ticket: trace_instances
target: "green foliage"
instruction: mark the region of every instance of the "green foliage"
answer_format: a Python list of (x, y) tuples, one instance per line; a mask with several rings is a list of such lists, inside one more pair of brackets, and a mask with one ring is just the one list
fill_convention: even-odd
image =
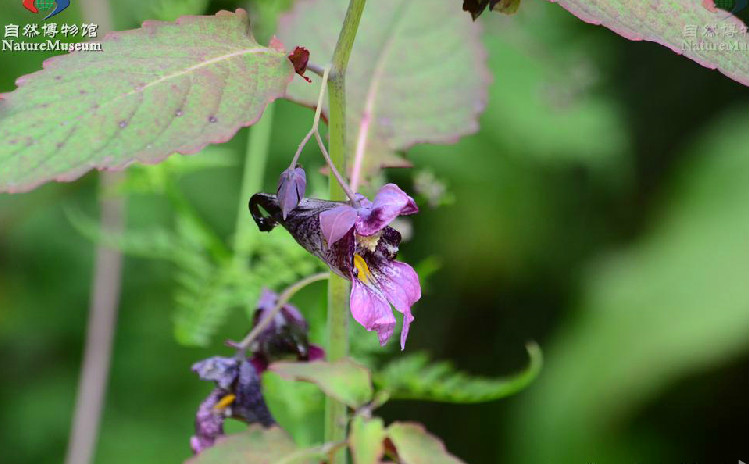
[[(477, 131), (478, 117), (485, 107), (490, 76), (486, 67), (484, 50), (479, 38), (479, 25), (472, 23), (469, 17), (461, 14), (455, 2), (426, 0), (378, 0), (378, 7), (365, 7), (346, 73), (347, 99), (347, 153), (354, 154), (360, 141), (366, 154), (362, 164), (364, 175), (376, 173), (381, 166), (409, 166), (397, 153), (419, 143), (450, 143), (462, 136)], [(303, 44), (310, 50), (312, 62), (325, 63), (330, 60), (348, 0), (316, 0), (296, 3), (290, 13), (281, 18), (278, 35), (285, 44)], [(310, 107), (316, 104), (318, 87), (295, 81), (289, 87), (288, 95), (291, 100)], [(327, 115), (327, 103), (322, 110)], [(319, 25), (312, 29), (309, 24)]]
[(323, 426), (322, 415), (324, 400), (324, 395), (317, 386), (304, 382), (291, 382), (284, 380), (274, 372), (264, 372), (262, 378), (264, 397), (273, 416), (281, 426), (285, 430), (293, 437), (295, 443), (301, 446), (310, 446), (323, 440), (322, 430)]
[(397, 451), (399, 462), (411, 464), (463, 464), (463, 461), (448, 453), (443, 443), (437, 438), (427, 432), (421, 424), (396, 422), (390, 425), (387, 430), (387, 436), (391, 440)]
[(102, 231), (96, 221), (75, 210), (68, 210), (68, 216), (73, 226), (86, 237), (121, 250), (125, 253), (143, 258), (167, 260), (174, 264), (176, 281), (174, 321), (176, 340), (183, 345), (206, 346), (233, 309), (244, 308), (250, 318), (262, 288), (280, 288), (314, 271), (322, 265), (298, 245), (287, 233), (280, 231), (262, 236), (262, 245), (251, 248), (247, 260), (235, 259), (226, 246), (203, 221), (174, 184), (178, 177), (199, 167), (226, 165), (226, 160), (206, 163), (202, 158), (186, 159), (174, 158), (180, 161), (170, 161), (162, 165), (135, 169), (121, 188), (126, 193), (154, 194), (165, 193), (170, 200), (176, 213), (174, 230), (159, 228), (144, 230), (128, 230), (120, 235)]
[(371, 375), (368, 369), (348, 358), (344, 358), (334, 362), (324, 362), (320, 361), (295, 363), (287, 362), (279, 362), (271, 364), (269, 370), (276, 373), (286, 379), (307, 381), (315, 384), (327, 395), (334, 398), (352, 408), (358, 408), (372, 400), (373, 394)]
[(192, 464), (244, 464), (248, 463), (259, 464), (313, 464), (319, 462), (319, 451), (298, 449), (285, 432), (277, 427), (266, 429), (258, 425), (253, 425), (246, 431), (228, 436), (224, 438), (217, 440), (216, 444), (185, 463)]
[(382, 419), (378, 418), (365, 418), (361, 416), (355, 416), (351, 422), (349, 440), (348, 440), (353, 462), (353, 464), (379, 464), (384, 452), (384, 441), (386, 437), (385, 431)]
[(135, 161), (155, 163), (174, 153), (195, 153), (208, 144), (226, 141), (241, 127), (254, 124), (270, 101), (282, 95), (293, 76), (293, 68), (284, 51), (261, 46), (250, 34), (247, 14), (241, 9), (235, 13), (221, 12), (215, 16), (186, 17), (175, 23), (149, 21), (140, 29), (109, 34), (101, 42), (102, 51), (72, 53), (45, 61), (43, 70), (21, 78), (15, 91), (3, 95), (0, 108), (0, 191), (24, 191), (51, 180), (72, 180), (93, 168), (121, 169)]
[(255, 252), (251, 263), (248, 267), (238, 266), (230, 259), (212, 257), (201, 229), (187, 217), (177, 215), (175, 232), (159, 229), (144, 231), (128, 231), (120, 235), (107, 234), (99, 230), (96, 222), (77, 213), (70, 213), (72, 222), (84, 235), (120, 249), (124, 252), (141, 257), (170, 260), (176, 267), (175, 313), (174, 317), (175, 333), (178, 342), (187, 345), (205, 346), (233, 308), (246, 308), (249, 317), (263, 287), (278, 288), (314, 271), (319, 264), (294, 242), (291, 237), (284, 233), (269, 234)]
[(377, 388), (386, 391), (391, 399), (417, 399), (443, 402), (472, 403), (495, 400), (514, 394), (522, 390), (532, 382), (540, 372), (542, 364), (542, 354), (540, 348), (533, 343), (527, 346), (530, 359), (528, 366), (521, 372), (511, 377), (494, 379), (478, 378), (456, 371), (450, 363), (444, 362), (429, 364), (427, 354), (416, 354), (405, 356), (395, 360), (374, 375), (374, 381)]

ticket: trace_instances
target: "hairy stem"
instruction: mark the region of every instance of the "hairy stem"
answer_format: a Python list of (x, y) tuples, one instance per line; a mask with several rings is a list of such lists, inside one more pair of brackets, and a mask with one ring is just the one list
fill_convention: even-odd
[[(346, 150), (346, 118), (345, 73), (366, 0), (350, 0), (342, 28), (334, 51), (329, 86), (329, 116), (330, 156), (331, 164), (341, 172), (345, 172)], [(328, 342), (327, 357), (331, 362), (344, 357), (348, 354), (349, 294), (349, 285), (347, 281), (331, 272), (328, 287)], [(325, 430), (325, 440), (335, 442), (346, 439), (346, 406), (328, 397), (326, 403)], [(340, 201), (345, 199), (345, 193), (341, 185), (331, 176), (329, 183), (330, 200)], [(330, 464), (340, 464), (346, 461), (345, 450), (331, 455)]]
[(329, 272), (322, 272), (307, 277), (286, 288), (279, 296), (277, 303), (269, 313), (238, 343), (232, 345), (240, 351), (242, 356), (245, 350), (249, 347), (254, 340), (272, 321), (275, 316), (288, 301), (299, 291), (308, 285), (315, 282), (329, 278)]
[(252, 248), (257, 235), (256, 230), (247, 214), (247, 203), (251, 195), (262, 190), (266, 162), (268, 157), (272, 128), (274, 105), (269, 105), (259, 121), (249, 129), (243, 175), (240, 192), (234, 239), (234, 258), (235, 264), (240, 265), (246, 262), (252, 252)]

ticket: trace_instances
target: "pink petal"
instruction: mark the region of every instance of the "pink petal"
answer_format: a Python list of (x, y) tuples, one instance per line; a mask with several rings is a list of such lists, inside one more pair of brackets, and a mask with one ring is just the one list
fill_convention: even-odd
[(396, 320), (388, 303), (383, 297), (377, 294), (362, 283), (354, 278), (350, 299), (350, 308), (353, 316), (356, 321), (369, 331), (376, 330), (381, 345), (384, 346), (392, 335), (396, 324)]
[(402, 352), (405, 348), (405, 345), (409, 331), (411, 323), (414, 319), (410, 311), (405, 312), (403, 322), (402, 329), (400, 337), (400, 344)]
[(407, 215), (414, 214), (419, 211), (414, 200), (404, 192), (396, 184), (387, 184), (379, 190), (376, 196), (371, 208), (362, 208), (359, 212), (359, 218), (356, 223), (357, 232), (362, 235), (371, 235), (381, 230), (399, 215)]
[(319, 217), (321, 230), (326, 241), (329, 247), (342, 238), (352, 227), (357, 218), (357, 213), (355, 209), (346, 205), (342, 205), (320, 213)]
[(382, 275), (378, 282), (384, 294), (397, 310), (402, 313), (404, 317), (401, 335), (401, 348), (404, 348), (410, 326), (410, 324), (414, 319), (410, 310), (412, 305), (421, 298), (421, 289), (417, 273), (410, 265), (396, 261), (393, 261), (381, 269)]

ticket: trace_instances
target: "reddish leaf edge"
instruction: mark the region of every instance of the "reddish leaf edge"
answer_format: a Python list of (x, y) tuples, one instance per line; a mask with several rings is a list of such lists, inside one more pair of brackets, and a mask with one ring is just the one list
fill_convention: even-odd
[[(707, 69), (716, 70), (725, 76), (745, 86), (749, 86), (749, 77), (743, 77), (740, 75), (734, 75), (721, 69), (719, 66), (710, 62), (690, 57), (684, 54), (683, 51), (657, 38), (650, 38), (633, 36), (622, 29), (604, 24), (599, 20), (581, 13), (573, 11), (574, 8), (569, 7), (566, 0), (547, 0), (552, 3), (556, 3), (565, 10), (584, 22), (593, 25), (601, 26), (628, 40), (635, 41), (640, 41), (653, 42), (665, 47), (677, 54), (693, 61)], [(739, 18), (727, 12), (723, 12), (730, 17), (724, 19), (732, 21), (736, 24), (745, 24)]]
[(399, 427), (413, 430), (432, 439), (437, 444), (440, 451), (448, 458), (452, 460), (457, 464), (466, 464), (462, 460), (448, 450), (443, 440), (439, 437), (429, 432), (423, 424), (411, 421), (396, 421), (389, 425), (385, 432), (386, 432), (386, 440), (390, 443), (385, 443), (386, 449), (390, 448), (395, 451), (396, 456), (398, 453), (398, 449), (388, 432), (391, 427)]
[[(259, 424), (250, 424), (247, 428), (242, 431), (228, 434), (218, 437), (212, 446), (206, 450), (222, 446), (225, 443), (231, 443), (242, 438), (242, 435), (259, 431), (267, 435), (274, 434), (278, 434), (293, 444), (291, 437), (284, 429), (277, 425), (274, 425), (270, 427), (264, 427)], [(198, 464), (203, 458), (202, 453), (192, 456), (185, 460), (183, 464)]]
[[(64, 174), (44, 180), (10, 188), (0, 188), (0, 193), (16, 194), (28, 192), (50, 182), (73, 182), (91, 171), (107, 172), (123, 170), (135, 163), (146, 165), (155, 165), (161, 163), (174, 154), (189, 155), (198, 153), (206, 147), (210, 145), (225, 143), (232, 139), (240, 129), (251, 126), (258, 122), (265, 112), (265, 108), (279, 98), (285, 98), (285, 93), (265, 100), (265, 107), (257, 117), (226, 129), (226, 133), (221, 136), (203, 143), (198, 143), (179, 150), (174, 151), (161, 157), (152, 158), (147, 160), (139, 159), (137, 155), (126, 162), (114, 165), (100, 166), (95, 163), (88, 163), (73, 169)], [(159, 26), (174, 24), (179, 25), (202, 18), (217, 16), (240, 15), (245, 22), (247, 35), (254, 39), (248, 15), (246, 10), (239, 8), (233, 12), (226, 10), (221, 10), (214, 15), (193, 15), (183, 16), (173, 21), (145, 20), (140, 28), (130, 30), (108, 32), (99, 42), (103, 42), (108, 39), (116, 41), (120, 37), (126, 34), (140, 33), (144, 30), (153, 30)], [(26, 80), (37, 74), (41, 73), (58, 60), (63, 59), (73, 52), (55, 56), (45, 59), (42, 63), (42, 69), (19, 77), (15, 82), (16, 89), (21, 87)], [(289, 60), (289, 76), (286, 82), (286, 88), (290, 84), (295, 75), (293, 66)], [(279, 50), (280, 42), (274, 36), (267, 48)], [(0, 94), (0, 106), (6, 97), (10, 92)]]

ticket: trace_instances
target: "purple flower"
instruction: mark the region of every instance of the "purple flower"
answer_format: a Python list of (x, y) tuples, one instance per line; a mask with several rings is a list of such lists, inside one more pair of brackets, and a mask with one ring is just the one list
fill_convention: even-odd
[[(410, 265), (395, 261), (401, 239), (400, 233), (388, 226), (397, 216), (415, 214), (418, 209), (413, 199), (394, 184), (387, 184), (380, 189), (372, 203), (361, 195), (358, 209), (345, 203), (306, 198), (284, 218), (276, 195), (256, 194), (250, 199), (250, 210), (261, 231), (269, 231), (279, 223), (287, 229), (300, 245), (325, 262), (335, 272), (353, 282), (350, 298), (350, 306), (353, 317), (368, 330), (377, 332), (380, 343), (384, 345), (392, 335), (396, 322), (390, 307), (391, 303), (404, 317), (400, 342), (403, 350), (413, 317), (410, 308), (422, 296), (417, 274)], [(260, 206), (267, 212), (268, 216), (261, 215)]]
[[(312, 361), (324, 358), (324, 350), (320, 347), (310, 344), (308, 340), (309, 324), (296, 307), (288, 303), (283, 305), (267, 327), (260, 333), (250, 347), (253, 355), (250, 361), (260, 373), (266, 370), (269, 363), (290, 357), (300, 361)], [(278, 301), (279, 295), (268, 289), (264, 289), (258, 302), (253, 322), (253, 327), (257, 326), (275, 307)]]
[(240, 359), (215, 356), (193, 364), (192, 370), (197, 373), (201, 379), (215, 382), (216, 386), (201, 404), (196, 414), (195, 426), (196, 432), (190, 440), (191, 447), (195, 455), (213, 444), (218, 437), (223, 435), (223, 425), (227, 417), (239, 420), (248, 424), (259, 423), (266, 427), (276, 423), (269, 411), (262, 394), (260, 379), (256, 370), (250, 362)]
[(224, 435), (224, 424), (226, 416), (226, 408), (221, 407), (221, 401), (228, 397), (231, 399), (226, 391), (220, 388), (215, 388), (201, 404), (196, 414), (195, 424), (196, 434), (190, 438), (190, 443), (193, 453), (198, 454), (203, 450), (212, 446), (217, 438)]

